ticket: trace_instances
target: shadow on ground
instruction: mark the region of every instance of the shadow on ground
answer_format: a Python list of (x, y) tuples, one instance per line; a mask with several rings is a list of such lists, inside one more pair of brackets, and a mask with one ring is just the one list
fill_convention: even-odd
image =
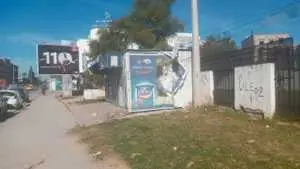
[(0, 123), (4, 122), (9, 119), (17, 115), (22, 111), (20, 110), (9, 110), (5, 115), (0, 118)]

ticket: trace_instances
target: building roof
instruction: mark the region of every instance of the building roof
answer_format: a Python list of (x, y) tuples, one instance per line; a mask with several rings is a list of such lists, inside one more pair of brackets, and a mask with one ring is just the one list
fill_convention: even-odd
[[(167, 38), (167, 42), (170, 47), (174, 47), (175, 45), (175, 44), (179, 46), (183, 46), (183, 48), (191, 48), (193, 43), (191, 42), (193, 41), (192, 37), (192, 33), (184, 32), (178, 32), (173, 35), (172, 35)], [(200, 43), (201, 46), (204, 42), (203, 40), (202, 42), (199, 35)]]

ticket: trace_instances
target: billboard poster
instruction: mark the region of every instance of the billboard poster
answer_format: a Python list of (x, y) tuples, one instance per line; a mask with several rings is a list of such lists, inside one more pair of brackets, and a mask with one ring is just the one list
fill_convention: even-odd
[(144, 55), (140, 56), (131, 56), (130, 59), (131, 82), (132, 90), (132, 108), (135, 109), (146, 109), (153, 108), (154, 106), (156, 92), (155, 94), (156, 88), (156, 66), (155, 57), (148, 56)]
[(170, 107), (174, 106), (174, 97), (179, 89), (181, 88), (184, 83), (186, 76), (186, 71), (184, 67), (180, 64), (174, 61), (171, 57), (164, 55), (160, 56), (158, 56), (156, 60), (157, 70), (156, 82), (157, 86), (157, 93), (156, 103), (157, 107)]
[(79, 69), (79, 55), (77, 46), (69, 46), (55, 45), (43, 44), (39, 44), (37, 47), (37, 54), (38, 70), (39, 74), (71, 74), (78, 73)]
[(134, 55), (130, 56), (131, 89), (132, 101), (131, 100), (133, 110), (154, 109), (167, 108), (174, 107), (174, 97), (183, 85), (187, 74), (185, 69), (182, 65), (178, 63), (174, 63), (171, 57), (164, 55), (151, 55), (149, 56), (140, 54), (142, 55)]

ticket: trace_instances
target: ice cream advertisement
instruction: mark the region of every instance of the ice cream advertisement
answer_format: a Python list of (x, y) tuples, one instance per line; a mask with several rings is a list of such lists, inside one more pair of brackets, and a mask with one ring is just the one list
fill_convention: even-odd
[(150, 56), (144, 55), (139, 56), (135, 55), (130, 57), (131, 84), (132, 90), (132, 108), (140, 110), (141, 109), (154, 109), (159, 108), (174, 107), (174, 97), (178, 91), (184, 83), (186, 76), (186, 71), (182, 65), (174, 59), (168, 56), (164, 55), (157, 56), (151, 55)]
[(145, 56), (132, 56), (130, 59), (131, 80), (132, 90), (133, 90), (132, 95), (132, 107), (135, 109), (148, 109), (153, 107), (154, 105), (156, 86), (155, 79), (156, 81), (156, 68), (155, 57)]

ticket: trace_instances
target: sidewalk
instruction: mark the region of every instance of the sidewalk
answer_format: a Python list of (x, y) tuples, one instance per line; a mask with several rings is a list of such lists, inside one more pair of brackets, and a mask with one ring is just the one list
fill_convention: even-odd
[(81, 97), (71, 97), (73, 98), (65, 99), (59, 99), (67, 108), (73, 115), (76, 120), (77, 124), (81, 126), (87, 126), (91, 125), (105, 122), (114, 119), (116, 119), (124, 117), (129, 114), (125, 109), (116, 106), (110, 103), (103, 101), (88, 102), (86, 103), (82, 101)]
[(3, 169), (60, 169), (100, 169), (98, 168), (108, 169), (105, 167), (99, 167), (99, 165), (95, 163), (93, 159), (89, 157), (86, 147), (78, 143), (76, 139), (72, 137), (67, 132), (77, 125), (71, 113), (66, 110), (65, 106), (55, 99), (53, 95), (41, 96), (36, 99), (28, 109), (13, 117), (0, 125), (0, 168)]

